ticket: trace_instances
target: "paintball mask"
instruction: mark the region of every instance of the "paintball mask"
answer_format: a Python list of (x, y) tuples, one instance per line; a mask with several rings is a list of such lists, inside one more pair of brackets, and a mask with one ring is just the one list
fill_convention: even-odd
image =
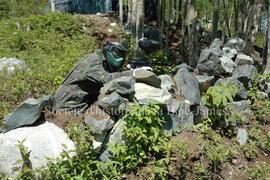
[(107, 44), (106, 45), (104, 49), (104, 55), (109, 65), (112, 66), (113, 69), (117, 69), (121, 67), (124, 63), (124, 59), (128, 51), (121, 43), (117, 42), (111, 42)]

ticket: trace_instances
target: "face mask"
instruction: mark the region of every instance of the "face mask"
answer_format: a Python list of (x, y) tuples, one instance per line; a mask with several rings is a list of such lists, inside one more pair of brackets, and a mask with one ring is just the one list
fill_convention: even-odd
[(112, 52), (107, 51), (106, 53), (106, 57), (110, 64), (114, 66), (115, 67), (119, 68), (123, 65), (124, 61), (124, 58), (122, 57), (116, 56), (111, 53)]

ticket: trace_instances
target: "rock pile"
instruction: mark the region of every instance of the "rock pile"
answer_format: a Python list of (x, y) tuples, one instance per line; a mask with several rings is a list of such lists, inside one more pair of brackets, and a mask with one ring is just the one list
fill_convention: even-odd
[[(100, 92), (98, 99), (89, 109), (85, 115), (85, 123), (93, 127), (94, 142), (93, 143), (94, 148), (101, 150), (100, 160), (105, 160), (109, 158), (111, 154), (105, 149), (107, 143), (114, 142), (124, 143), (122, 132), (123, 132), (124, 123), (121, 119), (126, 112), (126, 106), (133, 103), (145, 105), (152, 101), (159, 102), (162, 110), (161, 115), (165, 118), (166, 122), (163, 128), (164, 132), (172, 133), (183, 127), (191, 126), (200, 121), (203, 116), (202, 111), (206, 109), (202, 104), (201, 99), (202, 93), (207, 91), (210, 86), (220, 86), (221, 81), (227, 84), (234, 84), (238, 87), (238, 91), (233, 103), (234, 111), (243, 114), (245, 121), (249, 121), (249, 117), (252, 112), (249, 107), (247, 90), (250, 86), (250, 82), (254, 75), (258, 74), (253, 57), (243, 53), (245, 42), (238, 38), (229, 40), (225, 45), (218, 39), (215, 39), (209, 48), (202, 51), (196, 68), (195, 69), (185, 64), (178, 65), (172, 71), (172, 76), (168, 75), (164, 75), (158, 76), (152, 72), (144, 70), (138, 70), (134, 73), (134, 77), (121, 77), (110, 82), (104, 85)], [(66, 136), (64, 132), (50, 123), (46, 123), (36, 127), (30, 127), (20, 128), (0, 135), (0, 174), (13, 176), (11, 164), (21, 157), (18, 148), (14, 145), (16, 140), (21, 140), (26, 138), (26, 145), (33, 153), (30, 157), (33, 167), (38, 167), (46, 162), (40, 159), (45, 156), (52, 157), (58, 156), (61, 151), (60, 144), (67, 144), (69, 149), (73, 149), (74, 145)], [(40, 144), (44, 143), (52, 145), (45, 153), (41, 146), (33, 147), (35, 143)], [(246, 133), (242, 130), (239, 134), (241, 144), (246, 142)], [(51, 133), (56, 133), (57, 141), (52, 142)], [(33, 137), (33, 132), (37, 132), (41, 138), (36, 139)], [(43, 130), (36, 130), (39, 128), (43, 129), (48, 126), (47, 132), (40, 134)], [(15, 133), (23, 134), (18, 138), (11, 134)], [(3, 160), (9, 163), (2, 164)], [(41, 162), (36, 162), (36, 157)], [(41, 143), (40, 139), (44, 140)]]

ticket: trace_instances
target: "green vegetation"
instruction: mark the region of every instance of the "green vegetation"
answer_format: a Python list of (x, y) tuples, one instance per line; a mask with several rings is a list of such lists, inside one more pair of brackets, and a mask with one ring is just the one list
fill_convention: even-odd
[(0, 118), (2, 119), (4, 115), (8, 113), (17, 105), (29, 97), (39, 98), (47, 94), (54, 93), (56, 89), (63, 80), (66, 75), (78, 60), (86, 54), (92, 52), (96, 43), (92, 35), (93, 27), (91, 26), (85, 31), (82, 30), (83, 24), (83, 20), (76, 16), (75, 17), (69, 14), (63, 14), (59, 13), (55, 14), (33, 15), (32, 16), (0, 21), (0, 55), (3, 57), (16, 57), (25, 61), (29, 69), (19, 69), (7, 77), (6, 72), (0, 72), (1, 81), (0, 94)]
[(202, 101), (211, 112), (209, 113), (209, 117), (207, 121), (212, 127), (219, 127), (223, 125), (227, 125), (226, 120), (227, 115), (229, 111), (228, 112), (227, 106), (228, 102), (233, 102), (233, 98), (238, 90), (236, 86), (232, 85), (228, 85), (224, 83), (221, 83), (221, 85), (217, 87), (217, 86), (210, 87), (207, 91), (202, 98)]

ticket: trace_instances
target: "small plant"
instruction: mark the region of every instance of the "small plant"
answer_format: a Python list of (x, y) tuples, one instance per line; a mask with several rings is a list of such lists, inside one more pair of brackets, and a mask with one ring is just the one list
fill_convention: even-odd
[(250, 141), (250, 142), (242, 146), (242, 149), (246, 159), (250, 161), (251, 160), (255, 158), (257, 152), (255, 143), (252, 141)]
[(124, 133), (125, 144), (116, 143), (108, 145), (110, 150), (114, 156), (113, 160), (119, 163), (121, 167), (120, 169), (125, 172), (131, 170), (136, 171), (139, 167), (141, 165), (148, 160), (149, 157), (161, 159), (161, 158), (166, 156), (168, 146), (165, 146), (168, 140), (166, 135), (161, 131), (161, 127), (163, 126), (164, 120), (160, 117), (159, 112), (159, 105), (146, 105), (142, 106), (138, 105), (131, 105), (130, 108), (129, 113), (125, 115), (122, 119), (125, 122)]
[(202, 164), (198, 162), (196, 162), (195, 164), (194, 162), (194, 167), (196, 175), (198, 179), (203, 180), (209, 179), (209, 173), (206, 167)]
[(246, 167), (246, 171), (248, 172), (250, 180), (251, 179), (268, 179), (270, 176), (270, 165), (265, 163), (266, 162), (260, 162), (262, 163), (257, 163), (252, 167)]
[(22, 160), (18, 160), (15, 164), (19, 164), (22, 163), (22, 167), (21, 172), (17, 175), (15, 179), (30, 180), (36, 179), (35, 174), (35, 173), (32, 168), (32, 165), (30, 159), (30, 155), (31, 151), (28, 151), (26, 147), (25, 148), (24, 143), (26, 139), (25, 139), (21, 141), (20, 141), (17, 147), (19, 148), (21, 156), (22, 156)]
[(209, 88), (202, 98), (203, 103), (209, 108), (210, 112), (208, 121), (212, 127), (217, 127), (221, 125), (225, 124), (225, 119), (226, 115), (228, 112), (226, 109), (228, 102), (233, 102), (233, 97), (235, 97), (237, 91), (237, 87), (233, 85), (228, 85), (224, 83), (220, 83), (222, 84), (218, 87), (214, 86)]

